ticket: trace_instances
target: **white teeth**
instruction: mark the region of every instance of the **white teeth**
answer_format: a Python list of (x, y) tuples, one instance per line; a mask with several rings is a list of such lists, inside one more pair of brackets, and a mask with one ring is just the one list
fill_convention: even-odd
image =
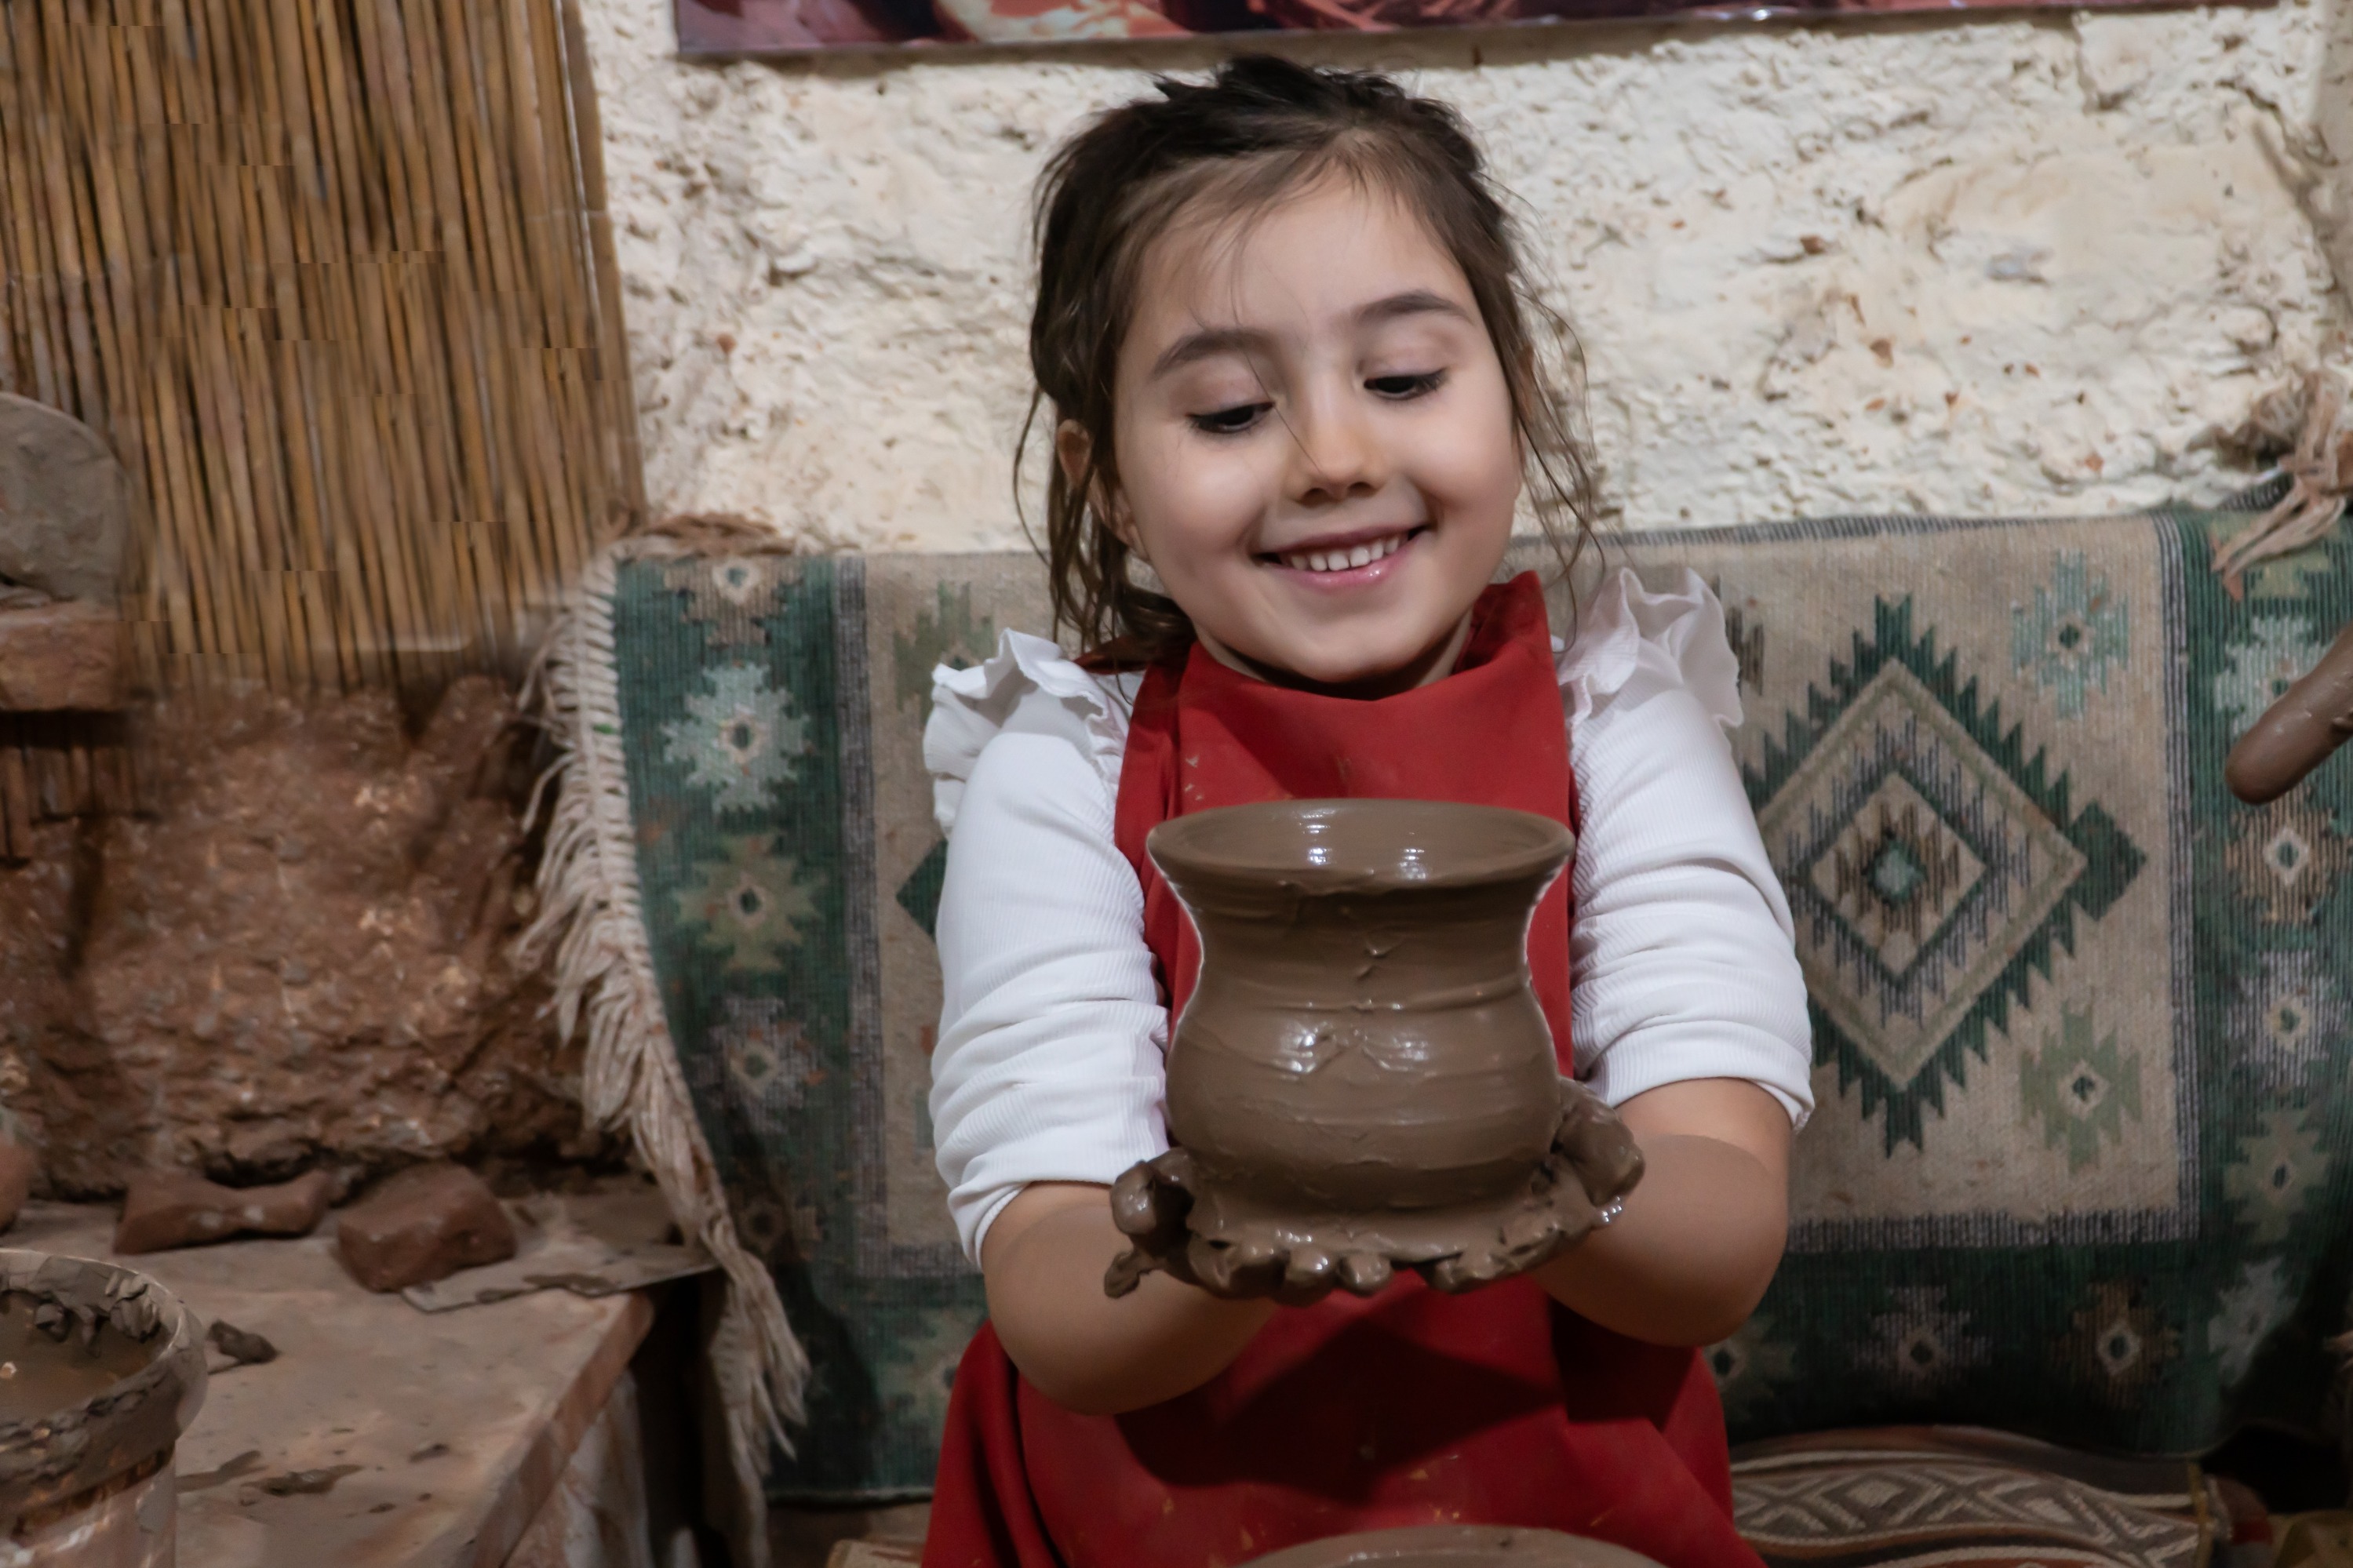
[(1293, 552), (1279, 557), (1284, 564), (1295, 570), (1321, 573), (1335, 572), (1361, 567), (1393, 554), (1406, 542), (1407, 535), (1401, 533), (1342, 550)]

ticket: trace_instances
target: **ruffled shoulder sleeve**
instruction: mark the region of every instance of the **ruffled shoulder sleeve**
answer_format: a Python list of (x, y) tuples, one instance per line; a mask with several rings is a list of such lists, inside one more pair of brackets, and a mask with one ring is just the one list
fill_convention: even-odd
[(999, 733), (1013, 731), (1052, 734), (1068, 739), (1094, 765), (1115, 795), (1136, 676), (1099, 677), (1088, 672), (1047, 639), (1009, 630), (1001, 633), (997, 651), (979, 665), (963, 669), (940, 665), (933, 671), (933, 709), (924, 731), (924, 762), (934, 779), (934, 814), (942, 833), (951, 833), (966, 782), (985, 746)]
[(1689, 568), (1681, 569), (1678, 582), (1662, 592), (1650, 592), (1632, 570), (1621, 567), (1609, 574), (1579, 616), (1577, 637), (1558, 654), (1557, 669), (1571, 727), (1600, 709), (1666, 689), (1686, 689), (1718, 724), (1729, 730), (1742, 723), (1737, 664), (1727, 641), (1722, 606), (1706, 583)]

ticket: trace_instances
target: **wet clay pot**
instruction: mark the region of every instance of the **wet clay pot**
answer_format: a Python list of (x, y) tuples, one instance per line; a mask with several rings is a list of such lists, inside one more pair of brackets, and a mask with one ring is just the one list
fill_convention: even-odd
[(172, 1458), (178, 1437), (201, 1408), (206, 1390), (205, 1360), (196, 1317), (158, 1283), (132, 1270), (102, 1262), (0, 1249), (0, 1568), (172, 1568), (175, 1552), (175, 1498)]
[(1170, 1153), (1130, 1170), (1113, 1190), (1114, 1218), (1137, 1245), (1113, 1266), (1105, 1288), (1123, 1295), (1146, 1269), (1163, 1268), (1220, 1294), (1312, 1300), (1335, 1286), (1370, 1295), (1408, 1265), (1444, 1289), (1463, 1289), (1537, 1266), (1583, 1237), (1639, 1175), (1639, 1156), (1621, 1125), (1588, 1091), (1559, 1074), (1551, 1036), (1528, 979), (1525, 937), (1537, 900), (1574, 852), (1572, 834), (1547, 817), (1496, 808), (1412, 801), (1274, 802), (1186, 815), (1154, 829), (1146, 849), (1193, 918), (1203, 950), (1199, 977), (1176, 1029), (1166, 1065)]
[(1306, 1543), (1250, 1561), (1250, 1568), (1659, 1568), (1653, 1560), (1617, 1545), (1547, 1531), (1474, 1526), (1431, 1526), (1374, 1531)]

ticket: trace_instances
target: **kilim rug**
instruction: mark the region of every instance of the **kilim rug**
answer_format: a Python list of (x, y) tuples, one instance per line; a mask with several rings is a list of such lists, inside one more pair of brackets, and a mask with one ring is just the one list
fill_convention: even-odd
[[(1792, 910), (1812, 998), (1818, 1113), (1797, 1144), (1792, 1251), (1760, 1313), (1711, 1356), (1737, 1438), (1885, 1423), (1965, 1422), (2122, 1452), (2197, 1453), (2251, 1416), (2316, 1426), (2347, 1295), (2353, 1138), (2353, 764), (2338, 762), (2270, 808), (2239, 806), (2220, 782), (2227, 745), (2353, 613), (2353, 553), (2341, 539), (2258, 568), (2233, 601), (2205, 563), (2253, 514), (2230, 509), (2072, 521), (1840, 520), (1617, 540), (1611, 552), (1650, 575), (1694, 567), (1725, 603), (1748, 715), (1735, 746)], [(631, 1121), (691, 1229), (723, 1240), (736, 1301), (721, 1338), (748, 1475), (766, 1390), (800, 1421), (771, 1489), (798, 1500), (888, 1499), (927, 1489), (952, 1372), (983, 1306), (947, 1217), (924, 1108), (939, 994), (931, 930), (944, 858), (919, 747), (934, 666), (985, 658), (1004, 628), (1047, 629), (1042, 567), (1025, 555), (792, 558), (713, 533), (631, 541), (597, 564), (550, 668), (554, 721), (569, 752), (546, 872), (546, 937), (565, 932), (564, 994), (591, 1018), (591, 1110)]]

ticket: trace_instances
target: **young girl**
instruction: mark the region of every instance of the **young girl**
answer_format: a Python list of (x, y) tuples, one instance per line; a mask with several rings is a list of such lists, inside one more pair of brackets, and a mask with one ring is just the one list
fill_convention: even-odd
[[(1533, 338), (1510, 226), (1458, 116), (1382, 79), (1259, 58), (1109, 112), (1058, 152), (1043, 180), (1032, 366), (1057, 420), (1048, 537), (1055, 606), (1092, 657), (1010, 632), (983, 667), (939, 673), (925, 749), (951, 849), (937, 926), (945, 991), (931, 1110), (955, 1222), (985, 1274), (991, 1314), (957, 1373), (924, 1560), (933, 1568), (1206, 1568), (1349, 1531), (1451, 1521), (1546, 1527), (1621, 1543), (1673, 1568), (1756, 1568), (1732, 1525), (1723, 1417), (1695, 1347), (1725, 1336), (1759, 1300), (1785, 1244), (1788, 1144), (1810, 1106), (1809, 1027), (1788, 914), (1720, 727), (1738, 722), (1736, 674), (1715, 600), (1694, 576), (1657, 595), (1620, 572), (1588, 601), (1567, 647), (1552, 640), (1534, 575), (1493, 586), (1525, 488), (1549, 531), (1585, 531), (1585, 468)], [(1218, 1299), (1159, 1273), (1123, 1300), (1105, 1297), (1104, 1270), (1124, 1247), (1106, 1186), (1167, 1146), (1160, 1105), (1184, 916), (1142, 849), (1166, 817), (1248, 801), (1347, 795), (1448, 799), (1540, 810), (1577, 829), (1577, 858), (1532, 924), (1528, 958), (1562, 1063), (1616, 1107), (1645, 1153), (1646, 1175), (1612, 1224), (1533, 1275), (1451, 1298), (1405, 1274), (1378, 1295), (1291, 1309)]]

